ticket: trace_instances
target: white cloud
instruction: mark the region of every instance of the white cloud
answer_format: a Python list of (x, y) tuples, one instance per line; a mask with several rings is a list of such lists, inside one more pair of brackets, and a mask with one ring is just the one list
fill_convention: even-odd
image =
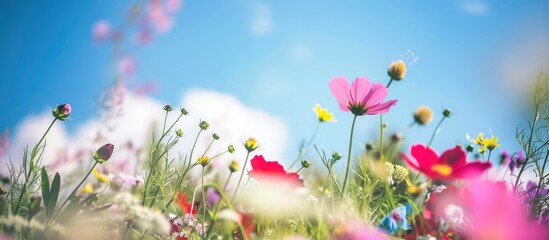
[[(55, 171), (66, 173), (73, 170), (86, 171), (93, 161), (90, 154), (104, 144), (112, 142), (115, 146), (115, 151), (105, 170), (121, 170), (128, 174), (140, 173), (140, 169), (135, 169), (138, 159), (134, 156), (141, 155), (140, 159), (145, 159), (146, 147), (152, 136), (153, 129), (157, 136), (161, 130), (164, 114), (162, 103), (149, 97), (127, 94), (122, 108), (123, 112), (119, 117), (112, 119), (106, 124), (98, 119), (89, 119), (78, 126), (74, 134), (69, 134), (61, 121), (57, 122), (51, 130), (47, 138), (47, 146), (44, 152), (43, 164), (47, 165)], [(221, 138), (208, 152), (209, 157), (224, 151), (229, 144), (234, 144), (237, 151), (234, 155), (227, 154), (212, 161), (213, 166), (226, 168), (229, 161), (235, 159), (242, 161), (246, 155), (241, 143), (248, 137), (256, 137), (261, 145), (257, 152), (269, 156), (268, 159), (281, 160), (284, 152), (288, 131), (284, 122), (260, 110), (250, 108), (241, 103), (238, 99), (230, 95), (206, 90), (193, 90), (185, 94), (182, 98), (181, 105), (191, 111), (189, 115), (183, 117), (174, 129), (181, 128), (184, 132), (184, 137), (176, 146), (182, 157), (190, 150), (198, 129), (199, 119), (209, 121), (210, 129), (202, 135), (197, 145), (195, 156), (201, 155), (209, 143), (213, 132), (217, 133)], [(21, 158), (24, 147), (36, 143), (47, 128), (52, 119), (49, 111), (39, 115), (26, 118), (16, 128), (11, 146), (8, 150), (6, 155), (0, 158), (0, 172), (5, 175), (8, 170), (4, 167), (10, 156), (12, 160), (18, 167), (21, 163)], [(174, 104), (175, 111), (171, 112), (167, 122), (170, 123), (179, 115), (178, 106)], [(180, 154), (174, 153), (170, 156), (176, 159)]]
[(272, 22), (271, 9), (269, 6), (262, 4), (260, 5), (255, 5), (252, 12), (251, 29), (252, 33), (256, 35), (266, 35), (272, 32), (273, 24)]
[(460, 9), (467, 14), (479, 16), (488, 13), (489, 9), (489, 4), (483, 1), (463, 1), (459, 3), (459, 5)]

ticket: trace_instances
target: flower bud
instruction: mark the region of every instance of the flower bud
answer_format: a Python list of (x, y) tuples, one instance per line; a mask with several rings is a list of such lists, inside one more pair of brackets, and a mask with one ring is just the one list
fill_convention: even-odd
[(59, 105), (53, 110), (52, 111), (53, 116), (57, 119), (63, 121), (70, 115), (71, 111), (71, 105), (69, 104), (62, 104), (60, 105)]
[(209, 126), (209, 125), (206, 121), (202, 121), (199, 123), (199, 127), (203, 130), (207, 130)]
[(433, 116), (431, 108), (428, 106), (424, 105), (419, 107), (415, 110), (415, 111), (413, 115), (414, 117), (414, 121), (419, 124), (422, 125), (426, 125), (432, 121)]
[(258, 146), (257, 142), (255, 138), (249, 138), (245, 143), (245, 147), (249, 153), (250, 152), (251, 152), (257, 149), (258, 147)]
[(172, 105), (167, 104), (163, 106), (163, 109), (168, 112), (172, 111), (173, 109)]
[(388, 123), (384, 122), (382, 125), (382, 126), (384, 129), (388, 127)]
[(341, 159), (342, 157), (343, 156), (338, 153), (336, 152), (332, 154), (332, 159), (335, 161), (337, 161)]
[(110, 143), (108, 143), (99, 148), (93, 155), (94, 160), (101, 164), (109, 160), (114, 150), (114, 145)]
[(305, 160), (303, 160), (302, 162), (301, 160), (302, 167), (305, 168), (309, 168), (311, 164), (309, 161)]
[(8, 190), (5, 188), (0, 186), (0, 195), (4, 195), (7, 194)]
[(181, 113), (181, 114), (185, 115), (189, 115), (187, 114), (189, 113), (187, 109), (183, 108), (180, 109)]
[(202, 165), (203, 167), (207, 166), (210, 162), (210, 161), (209, 157), (205, 156), (202, 156), (198, 158), (198, 163)]
[(391, 78), (392, 79), (397, 81), (402, 80), (405, 76), (407, 68), (406, 69), (406, 64), (401, 60), (397, 60), (399, 61), (394, 61), (390, 66), (388, 70), (388, 74)]
[(227, 150), (228, 150), (229, 153), (234, 153), (235, 151), (235, 149), (233, 145), (229, 145)]
[(466, 151), (469, 152), (473, 152), (474, 148), (475, 147), (471, 144), (470, 144), (466, 147)]
[(180, 129), (176, 130), (175, 132), (178, 137), (182, 137), (183, 135), (183, 131)]
[(374, 148), (373, 144), (371, 143), (367, 143), (365, 146), (366, 150), (369, 151), (373, 150)]
[(215, 133), (214, 132), (212, 136), (214, 140), (218, 140), (221, 138)]
[(443, 116), (447, 118), (451, 117), (452, 114), (451, 109), (447, 108), (443, 110)]
[(229, 166), (229, 170), (232, 172), (235, 172), (239, 170), (239, 165), (238, 161), (234, 160), (232, 161), (231, 162)]
[(395, 133), (391, 135), (391, 139), (393, 142), (397, 142), (401, 141), (404, 137), (400, 132), (395, 132)]

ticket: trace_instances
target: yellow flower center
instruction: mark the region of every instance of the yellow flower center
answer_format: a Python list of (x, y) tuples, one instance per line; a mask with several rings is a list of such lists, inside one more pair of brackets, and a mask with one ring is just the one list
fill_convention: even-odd
[(443, 176), (449, 176), (452, 172), (452, 167), (446, 164), (436, 164), (431, 167), (431, 170)]

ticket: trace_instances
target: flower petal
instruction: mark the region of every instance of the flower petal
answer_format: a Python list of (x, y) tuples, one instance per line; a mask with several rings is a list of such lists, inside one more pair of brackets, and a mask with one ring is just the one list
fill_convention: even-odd
[(399, 101), (397, 100), (388, 100), (390, 101), (373, 106), (372, 107), (367, 109), (367, 113), (365, 113), (369, 115), (382, 114), (388, 112), (392, 106), (397, 105), (395, 104)]
[(369, 80), (365, 77), (358, 77), (352, 82), (351, 89), (351, 94), (350, 98), (352, 104), (363, 103), (364, 100), (368, 95), (371, 89), (371, 84)]
[(400, 155), (403, 160), (405, 160), (406, 163), (412, 168), (417, 171), (421, 171), (421, 170), (418, 164), (410, 159), (406, 154), (402, 154)]
[(466, 154), (464, 150), (460, 147), (456, 146), (457, 147), (444, 151), (440, 157), (440, 162), (449, 164), (453, 168), (455, 169), (463, 167), (466, 163)]
[(335, 77), (328, 84), (331, 91), (334, 97), (335, 97), (339, 104), (341, 109), (345, 111), (343, 106), (345, 106), (345, 108), (348, 108), (350, 100), (351, 100), (350, 93), (350, 87), (348, 81), (343, 77)]
[(439, 157), (438, 157), (436, 152), (427, 146), (420, 144), (416, 144), (411, 147), (411, 154), (416, 160), (418, 164), (420, 169), (429, 170), (433, 167), (432, 166), (439, 163)]
[(364, 104), (365, 104), (367, 108), (369, 108), (379, 104), (384, 100), (387, 95), (388, 91), (388, 88), (379, 83), (373, 83), (370, 91), (364, 100)]
[(458, 169), (457, 169), (453, 172), (452, 177), (462, 179), (475, 178), (481, 175), (492, 166), (490, 162), (471, 162)]

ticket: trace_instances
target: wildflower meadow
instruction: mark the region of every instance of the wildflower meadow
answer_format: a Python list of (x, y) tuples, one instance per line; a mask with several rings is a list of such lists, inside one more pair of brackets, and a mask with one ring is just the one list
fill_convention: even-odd
[[(390, 61), (369, 57), (383, 63), (351, 77), (346, 70), (314, 80), (314, 84), (327, 94), (314, 93), (311, 97), (295, 98), (288, 96), (290, 102), (305, 102), (306, 119), (296, 117), (285, 124), (305, 126), (310, 136), (288, 135), (298, 139), (288, 154), (277, 154), (276, 140), (287, 139), (280, 129), (281, 123), (259, 110), (249, 110), (231, 98), (215, 101), (213, 93), (188, 104), (149, 102), (141, 100), (170, 89), (156, 89), (155, 83), (135, 83), (139, 72), (146, 72), (146, 59), (140, 59), (138, 52), (147, 47), (153, 49), (168, 37), (180, 15), (186, 16), (180, 26), (185, 27), (185, 21), (200, 21), (200, 16), (190, 13), (196, 5), (178, 0), (148, 0), (126, 5), (121, 23), (99, 18), (89, 25), (87, 36), (98, 51), (108, 51), (113, 71), (108, 86), (100, 91), (96, 105), (99, 120), (83, 125), (82, 130), (71, 138), (59, 130), (79, 119), (80, 104), (47, 102), (41, 124), (18, 128), (31, 140), (21, 148), (16, 137), (5, 130), (0, 140), (0, 239), (350, 239), (448, 239), (538, 240), (549, 239), (549, 78), (540, 68), (528, 88), (522, 111), (515, 114), (514, 138), (505, 138), (490, 128), (480, 131), (471, 130), (455, 135), (442, 130), (456, 128), (466, 123), (456, 121), (455, 101), (444, 92), (430, 95), (429, 90), (420, 90), (413, 73), (426, 68), (415, 68), (417, 56), (411, 51)], [(489, 103), (479, 102), (485, 109), (466, 118), (473, 123), (492, 114)], [(420, 104), (410, 109), (408, 103), (421, 94), (439, 105)], [(251, 27), (261, 37), (268, 19)], [(262, 89), (259, 97), (277, 91), (274, 84)], [(340, 126), (337, 134), (320, 134), (335, 126)], [(291, 85), (305, 96), (309, 90)], [(21, 116), (10, 116), (10, 109), (4, 109), (3, 118)], [(395, 122), (405, 122), (404, 128), (392, 127)], [(285, 110), (302, 105), (282, 104)], [(442, 139), (460, 139), (454, 145)], [(342, 61), (334, 57), (323, 61), (333, 62)], [(464, 91), (462, 98), (475, 98)], [(141, 128), (130, 127), (142, 121)], [(416, 63), (428, 65), (435, 60)], [(180, 84), (168, 88), (186, 88)], [(406, 90), (412, 95), (398, 95)], [(10, 103), (11, 108), (18, 108), (17, 103)]]

